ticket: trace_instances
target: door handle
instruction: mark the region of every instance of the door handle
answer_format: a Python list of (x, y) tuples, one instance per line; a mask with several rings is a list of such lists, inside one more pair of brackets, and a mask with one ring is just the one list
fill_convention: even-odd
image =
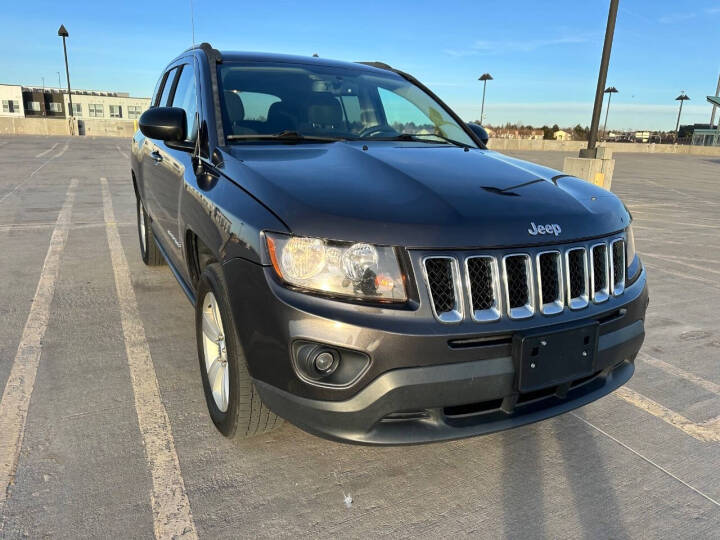
[(160, 153), (156, 150), (152, 152), (151, 151), (150, 157), (156, 162), (162, 162), (163, 160), (163, 158)]

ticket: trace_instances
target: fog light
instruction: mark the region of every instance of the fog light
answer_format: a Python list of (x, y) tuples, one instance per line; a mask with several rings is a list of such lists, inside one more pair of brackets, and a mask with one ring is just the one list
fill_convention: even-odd
[(324, 374), (329, 374), (334, 367), (335, 362), (335, 358), (330, 352), (324, 351), (317, 355), (314, 360), (314, 365), (316, 369), (320, 372)]
[(295, 340), (292, 345), (293, 363), (295, 371), (301, 379), (312, 384), (318, 384), (324, 386), (341, 387), (350, 385), (361, 376), (369, 367), (371, 358), (365, 353), (354, 350), (302, 340)]

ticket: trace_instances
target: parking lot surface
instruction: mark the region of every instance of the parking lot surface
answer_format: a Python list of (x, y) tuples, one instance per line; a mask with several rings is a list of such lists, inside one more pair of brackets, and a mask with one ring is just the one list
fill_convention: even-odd
[[(648, 270), (651, 300), (646, 323), (647, 338), (628, 386), (573, 413), (511, 431), (448, 443), (396, 448), (359, 447), (324, 441), (287, 424), (274, 433), (245, 441), (229, 441), (217, 433), (207, 415), (196, 354), (193, 310), (167, 267), (147, 268), (140, 261), (126, 139), (0, 137), (0, 315), (0, 482), (0, 538), (162, 537), (174, 534), (190, 538), (305, 536), (322, 537), (659, 537), (717, 538), (720, 530), (720, 244), (720, 158), (617, 153), (613, 189), (632, 211), (637, 247)], [(514, 152), (515, 156), (561, 169), (564, 153)]]

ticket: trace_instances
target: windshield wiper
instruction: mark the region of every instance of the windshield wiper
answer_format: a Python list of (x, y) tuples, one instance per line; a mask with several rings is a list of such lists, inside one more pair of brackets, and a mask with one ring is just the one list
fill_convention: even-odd
[(334, 142), (346, 140), (344, 137), (326, 137), (320, 136), (304, 135), (296, 131), (290, 130), (286, 130), (273, 134), (231, 134), (226, 137), (228, 141), (259, 140), (276, 140), (290, 142)]
[(421, 140), (422, 137), (436, 137), (450, 144), (464, 148), (468, 147), (468, 145), (447, 137), (443, 135), (432, 133), (420, 133), (416, 134), (406, 133), (402, 133), (397, 136), (397, 139), (402, 140)]
[[(404, 141), (411, 141), (427, 143), (433, 144), (431, 143), (449, 144), (464, 148), (470, 148), (468, 145), (439, 134), (425, 133), (419, 134), (405, 133), (401, 133), (397, 135), (386, 137), (374, 137), (364, 138), (361, 140), (391, 141), (395, 140)], [(441, 140), (427, 140), (423, 137), (435, 137)]]

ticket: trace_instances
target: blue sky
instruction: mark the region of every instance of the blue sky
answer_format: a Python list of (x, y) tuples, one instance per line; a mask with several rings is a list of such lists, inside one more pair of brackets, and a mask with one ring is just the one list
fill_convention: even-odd
[[(496, 80), (489, 81), (486, 102), (486, 123), (514, 122), (569, 125), (590, 123), (609, 0), (569, 1), (512, 1), (504, 2), (399, 0), (226, 2), (194, 0), (196, 41), (209, 41), (220, 49), (255, 50), (319, 56), (348, 60), (381, 60), (416, 75), (469, 121), (480, 117), (481, 73), (490, 72)], [(71, 34), (68, 42), (72, 87), (124, 91), (141, 96), (149, 95), (164, 64), (191, 43), (190, 1), (114, 2), (62, 1), (6, 2), (2, 9), (3, 32), (0, 36), (0, 82), (40, 85), (57, 86), (57, 70), (65, 81), (61, 42), (56, 30), (63, 22)], [(608, 79), (621, 92), (613, 97), (608, 126), (615, 129), (674, 129), (677, 111), (676, 96), (684, 89), (692, 99), (683, 108), (683, 123), (709, 122), (710, 108), (704, 97), (715, 92), (720, 63), (717, 45), (720, 34), (720, 0), (669, 1), (621, 0)]]

